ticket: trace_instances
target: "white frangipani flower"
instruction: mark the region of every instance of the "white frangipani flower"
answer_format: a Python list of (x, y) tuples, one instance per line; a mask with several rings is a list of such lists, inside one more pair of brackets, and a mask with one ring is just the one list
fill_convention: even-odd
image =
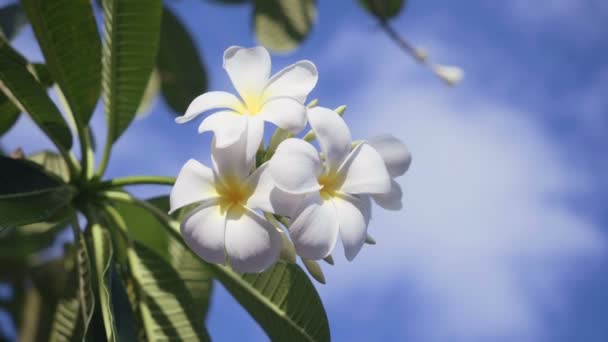
[(218, 147), (223, 148), (232, 144), (240, 137), (242, 132), (247, 131), (248, 140), (246, 146), (248, 160), (253, 158), (263, 138), (264, 121), (270, 122), (294, 134), (298, 133), (306, 125), (306, 109), (304, 105), (306, 98), (317, 83), (318, 75), (315, 65), (310, 61), (302, 60), (283, 69), (270, 78), (271, 60), (268, 51), (262, 47), (247, 48), (233, 46), (224, 51), (223, 66), (240, 97), (224, 91), (212, 91), (203, 94), (194, 99), (183, 116), (176, 118), (176, 123), (186, 123), (206, 111), (219, 110), (205, 118), (199, 127), (199, 133), (213, 131)]
[(277, 186), (282, 190), (288, 193), (307, 195), (295, 212), (288, 231), (298, 254), (305, 259), (320, 259), (329, 255), (333, 249), (339, 235), (344, 246), (346, 258), (351, 261), (358, 253), (364, 243), (371, 212), (369, 194), (387, 194), (391, 187), (391, 180), (383, 159), (377, 151), (365, 142), (352, 148), (350, 131), (342, 118), (335, 112), (326, 108), (316, 107), (308, 110), (308, 119), (323, 152), (324, 161), (312, 145), (300, 139), (288, 139), (280, 144), (270, 162), (269, 170)]
[(267, 163), (261, 166), (250, 175), (252, 164), (245, 157), (245, 148), (246, 140), (244, 136), (228, 148), (219, 148), (214, 140), (212, 144), (212, 153), (213, 169), (191, 159), (187, 162), (180, 171), (170, 195), (170, 207), (172, 212), (187, 205), (200, 202), (200, 205), (184, 218), (181, 224), (181, 232), (187, 245), (199, 256), (207, 262), (225, 264), (227, 257), (232, 267), (238, 272), (260, 272), (270, 266), (278, 259), (282, 244), (282, 238), (279, 231), (274, 226), (261, 216), (255, 210), (280, 213), (290, 212), (295, 204), (289, 196), (282, 196), (282, 192), (275, 188), (267, 169)]
[(412, 159), (410, 152), (403, 142), (391, 135), (382, 135), (371, 139), (367, 142), (376, 149), (384, 161), (387, 168), (388, 172), (392, 179), (390, 192), (383, 194), (375, 194), (371, 196), (377, 204), (385, 209), (392, 210), (400, 210), (402, 207), (402, 190), (400, 185), (396, 182), (394, 178), (401, 176), (408, 170)]

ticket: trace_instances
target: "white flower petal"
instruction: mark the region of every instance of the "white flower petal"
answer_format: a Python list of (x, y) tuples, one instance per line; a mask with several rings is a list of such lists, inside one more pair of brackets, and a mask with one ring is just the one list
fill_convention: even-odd
[(255, 190), (247, 201), (246, 206), (253, 209), (258, 209), (283, 216), (291, 217), (294, 213), (304, 196), (299, 194), (291, 194), (281, 190), (276, 185), (269, 170), (269, 163), (267, 162), (259, 167), (247, 180), (248, 184)]
[(327, 108), (321, 107), (315, 107), (308, 110), (308, 120), (325, 155), (329, 167), (331, 171), (336, 171), (351, 149), (351, 134), (344, 120), (335, 112)]
[(327, 257), (333, 250), (337, 241), (339, 226), (335, 208), (330, 200), (323, 201), (317, 192), (306, 197), (302, 203), (297, 215), (292, 221), (289, 227), (289, 233), (297, 253), (301, 258), (316, 260)]
[(226, 251), (229, 257), (231, 265), (235, 271), (242, 273), (250, 273), (261, 272), (277, 261), (282, 245), (282, 238), (280, 234), (273, 225), (252, 211), (244, 207), (236, 208), (233, 207), (229, 210), (226, 223)]
[(344, 180), (340, 187), (340, 191), (353, 194), (368, 193), (372, 194), (389, 193), (391, 185), (391, 180), (383, 160), (379, 153), (373, 148), (366, 143), (362, 143), (355, 148), (349, 155), (342, 166), (340, 167), (339, 174), (341, 174)]
[(381, 207), (388, 210), (401, 210), (403, 206), (402, 201), (402, 190), (399, 184), (395, 180), (391, 180), (391, 188), (389, 192), (385, 194), (375, 194), (371, 195), (374, 201)]
[(369, 139), (368, 144), (378, 151), (385, 163), (388, 171), (391, 177), (395, 177), (403, 175), (408, 170), (411, 163), (412, 157), (409, 150), (403, 142), (391, 135), (383, 135)]
[(216, 197), (213, 170), (195, 160), (190, 159), (182, 168), (177, 176), (176, 181), (171, 191), (170, 198), (170, 213), (180, 208), (190, 204)]
[(225, 50), (223, 66), (230, 78), (234, 87), (243, 98), (252, 97), (260, 97), (268, 82), (271, 68), (271, 62), (269, 53), (265, 48), (261, 47), (245, 48), (237, 46), (232, 46)]
[(213, 138), (211, 146), (211, 157), (215, 171), (222, 179), (235, 178), (239, 180), (244, 180), (249, 174), (252, 165), (246, 160), (246, 146), (247, 142), (246, 135), (246, 131), (244, 131), (241, 137), (234, 143), (228, 146), (222, 148), (217, 146), (217, 141), (215, 137)]
[(291, 193), (305, 193), (317, 191), (321, 188), (318, 182), (317, 178), (322, 170), (321, 163), (317, 150), (310, 144), (302, 140), (294, 138), (290, 138), (282, 142), (278, 147), (270, 162), (269, 168), (272, 176), (277, 186), (284, 191)]
[(199, 134), (210, 131), (214, 133), (217, 144), (218, 147), (223, 148), (235, 143), (241, 136), (247, 125), (247, 120), (241, 115), (234, 112), (224, 111), (220, 112), (214, 113), (204, 119), (198, 129)]
[(247, 130), (246, 153), (246, 161), (249, 165), (253, 165), (255, 162), (256, 155), (261, 143), (262, 143), (264, 131), (264, 121), (260, 118), (248, 116), (246, 117), (247, 121)]
[(306, 107), (293, 98), (285, 97), (280, 97), (271, 99), (262, 105), (261, 112), (256, 116), (264, 120), (271, 122), (277, 126), (286, 130), (295, 135), (301, 131), (306, 126)]
[(357, 198), (350, 196), (347, 198), (333, 197), (332, 202), (335, 208), (339, 223), (339, 232), (344, 248), (346, 258), (350, 261), (359, 253), (365, 241), (367, 233), (367, 229), (370, 218), (370, 202), (367, 196)]
[(264, 93), (267, 97), (286, 96), (292, 97), (303, 103), (305, 102), (306, 98), (315, 86), (318, 80), (318, 72), (316, 66), (311, 62), (307, 60), (303, 60), (286, 67), (274, 75), (272, 77), (268, 83)]
[(229, 109), (236, 110), (241, 107), (242, 107), (241, 102), (236, 96), (230, 93), (221, 91), (211, 91), (203, 94), (195, 98), (188, 107), (185, 114), (175, 119), (175, 123), (185, 123), (193, 119), (204, 112), (214, 109)]
[(225, 232), (226, 212), (222, 213), (219, 206), (215, 201), (210, 201), (193, 210), (181, 223), (181, 233), (186, 243), (199, 257), (208, 262), (221, 264), (225, 264)]

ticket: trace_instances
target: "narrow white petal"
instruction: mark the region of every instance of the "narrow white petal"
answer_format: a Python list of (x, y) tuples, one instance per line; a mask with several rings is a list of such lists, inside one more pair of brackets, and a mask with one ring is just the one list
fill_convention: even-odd
[(245, 157), (248, 165), (253, 165), (255, 162), (256, 155), (261, 143), (262, 143), (264, 131), (264, 121), (260, 118), (248, 116), (246, 117), (247, 121), (247, 130), (246, 153)]
[(365, 241), (367, 233), (367, 229), (370, 218), (370, 202), (368, 196), (359, 198), (351, 197), (346, 198), (334, 197), (332, 201), (336, 211), (339, 223), (339, 232), (344, 248), (346, 258), (350, 261), (359, 253)]
[(277, 261), (282, 245), (282, 239), (280, 234), (274, 226), (254, 212), (246, 208), (231, 208), (228, 214), (226, 224), (226, 251), (229, 257), (231, 265), (235, 271), (242, 273), (255, 273), (263, 271)]
[(227, 92), (219, 91), (211, 91), (203, 94), (195, 98), (188, 107), (184, 115), (176, 118), (174, 122), (181, 123), (188, 122), (204, 112), (214, 109), (230, 109), (235, 110), (241, 107), (241, 102), (236, 96)]
[(217, 142), (217, 146), (221, 148), (226, 147), (236, 142), (241, 136), (247, 125), (247, 120), (241, 115), (234, 112), (222, 111), (210, 115), (206, 117), (198, 128), (198, 132), (201, 133), (212, 131), (214, 134)]
[(318, 72), (316, 66), (311, 62), (307, 60), (303, 60), (286, 67), (272, 76), (265, 90), (266, 97), (287, 96), (295, 98), (302, 103), (304, 103), (308, 95), (315, 86), (318, 80)]
[(306, 197), (302, 203), (297, 215), (292, 221), (289, 227), (289, 233), (297, 253), (301, 258), (316, 260), (327, 257), (333, 250), (337, 241), (339, 226), (335, 208), (330, 200), (325, 201), (321, 199), (317, 192)]
[(230, 78), (233, 85), (242, 97), (257, 97), (261, 95), (269, 80), (271, 65), (270, 55), (266, 49), (262, 47), (245, 48), (237, 46), (233, 46), (224, 51), (223, 66)]
[(321, 107), (315, 107), (308, 110), (308, 120), (325, 155), (328, 164), (331, 170), (336, 171), (351, 149), (351, 134), (344, 120), (335, 112), (327, 108)]
[(373, 148), (366, 143), (362, 143), (355, 148), (349, 155), (344, 163), (340, 168), (339, 172), (343, 177), (344, 181), (340, 187), (340, 191), (347, 193), (357, 194), (364, 193), (376, 194), (389, 193), (391, 185), (391, 180), (383, 160), (379, 153)]
[(403, 175), (408, 170), (411, 163), (412, 157), (410, 152), (404, 143), (395, 137), (390, 135), (383, 135), (369, 139), (368, 144), (378, 151), (385, 163), (388, 171), (391, 177), (395, 177)]
[(403, 206), (402, 201), (402, 191), (401, 187), (395, 180), (391, 180), (391, 188), (389, 192), (385, 194), (375, 194), (371, 195), (374, 201), (381, 207), (388, 210), (395, 210), (393, 211), (401, 210)]
[(247, 180), (248, 184), (255, 190), (248, 200), (246, 206), (253, 209), (258, 209), (279, 215), (291, 217), (305, 195), (298, 194), (291, 194), (281, 190), (277, 187), (269, 170), (269, 163), (267, 162), (259, 167)]
[(213, 170), (195, 160), (191, 159), (182, 167), (177, 177), (176, 181), (171, 191), (170, 198), (170, 213), (180, 208), (193, 203), (216, 197)]
[(222, 179), (231, 178), (235, 178), (243, 181), (249, 174), (251, 167), (246, 158), (246, 146), (247, 142), (246, 135), (246, 131), (244, 131), (240, 138), (234, 143), (225, 147), (218, 147), (217, 140), (214, 136), (211, 146), (211, 157), (215, 171)]
[(221, 264), (225, 264), (225, 232), (226, 212), (222, 213), (219, 206), (214, 201), (210, 201), (193, 210), (181, 223), (181, 232), (185, 242), (199, 257), (208, 262)]
[(266, 102), (261, 109), (261, 111), (258, 115), (258, 117), (290, 132), (295, 135), (300, 132), (306, 125), (306, 107), (293, 98), (285, 97), (281, 97), (277, 98), (273, 98)]
[(291, 193), (305, 193), (317, 191), (321, 188), (318, 182), (317, 178), (322, 170), (321, 162), (317, 150), (310, 144), (300, 139), (290, 138), (282, 142), (278, 147), (270, 162), (269, 168), (272, 176), (277, 186), (284, 191)]

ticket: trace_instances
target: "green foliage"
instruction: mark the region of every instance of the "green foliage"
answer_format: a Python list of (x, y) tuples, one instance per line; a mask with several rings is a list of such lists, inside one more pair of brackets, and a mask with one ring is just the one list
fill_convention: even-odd
[(0, 137), (4, 134), (9, 131), (19, 118), (21, 111), (0, 91)]
[(47, 95), (43, 86), (39, 84), (32, 74), (27, 69), (27, 61), (13, 49), (4, 38), (0, 37), (0, 88), (6, 96), (21, 107), (24, 112), (28, 113), (34, 121), (58, 147), (68, 150), (72, 144), (72, 136), (67, 124), (54, 104)]
[(227, 267), (214, 265), (213, 269), (216, 276), (226, 288), (240, 303), (267, 333), (271, 340), (278, 341), (330, 341), (329, 327), (326, 314), (320, 299), (313, 285), (298, 265), (282, 261), (280, 261), (264, 273), (239, 275)]
[(407, 2), (406, 0), (358, 0), (359, 5), (361, 6), (372, 15), (379, 19), (384, 21), (395, 17), (400, 14), (400, 13), (405, 6)]
[(158, 69), (161, 79), (161, 84), (163, 95), (167, 103), (173, 110), (176, 114), (180, 115), (184, 113), (192, 100), (197, 96), (203, 93), (207, 90), (207, 75), (194, 43), (188, 31), (171, 11), (168, 7), (164, 7), (160, 40), (160, 47), (158, 57)]
[(69, 182), (69, 169), (65, 161), (61, 156), (56, 153), (48, 151), (44, 151), (32, 155), (28, 157), (28, 159), (38, 164), (44, 168), (48, 172), (58, 177), (65, 182)]
[(12, 4), (7, 6), (0, 8), (0, 33), (4, 35), (9, 40), (13, 39), (20, 31), (27, 22), (27, 19), (21, 8), (19, 4)]
[(41, 0), (21, 0), (22, 4), (31, 24), (53, 79), (57, 82), (70, 107), (76, 121), (81, 127), (86, 126), (91, 116), (100, 94), (100, 40), (90, 1), (55, 0), (51, 1)]
[(254, 30), (257, 38), (263, 45), (277, 52), (286, 52), (292, 50), (308, 37), (316, 17), (316, 5), (314, 0), (294, 0), (290, 1), (270, 0), (254, 0), (253, 22)]
[(130, 124), (134, 117), (143, 95), (151, 73), (155, 65), (159, 42), (162, 8), (161, 0), (135, 0), (131, 1), (109, 0), (102, 0), (104, 19), (104, 33), (105, 37), (102, 54), (102, 87), (108, 124), (108, 137), (110, 142), (115, 142)]
[(0, 156), (0, 191), (0, 231), (6, 228), (42, 221), (50, 217), (60, 209), (68, 205), (75, 194), (74, 188), (45, 173), (38, 167), (30, 162)]

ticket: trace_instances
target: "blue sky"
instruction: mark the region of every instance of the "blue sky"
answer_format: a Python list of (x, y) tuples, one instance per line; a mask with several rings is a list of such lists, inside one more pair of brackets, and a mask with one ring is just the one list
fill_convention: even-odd
[[(365, 247), (352, 264), (346, 261), (339, 246), (334, 267), (324, 267), (328, 283), (317, 287), (326, 306), (334, 340), (489, 341), (607, 341), (608, 289), (608, 212), (604, 209), (608, 195), (606, 145), (608, 126), (608, 64), (602, 54), (608, 52), (608, 37), (603, 29), (608, 18), (608, 5), (596, 0), (512, 1), (469, 0), (465, 1), (411, 0), (408, 8), (393, 25), (416, 46), (424, 46), (436, 62), (459, 65), (467, 72), (464, 82), (456, 88), (448, 88), (396, 48), (352, 1), (320, 1), (318, 21), (309, 39), (294, 53), (273, 57), (274, 71), (301, 58), (315, 61), (320, 73), (319, 83), (311, 98), (318, 97), (324, 106), (349, 105), (346, 118), (356, 139), (389, 132), (405, 141), (415, 157), (411, 169), (400, 181), (404, 190), (405, 210), (395, 213), (374, 209), (370, 232), (379, 244)], [(190, 157), (207, 163), (209, 136), (196, 134), (196, 124), (175, 125), (165, 105), (158, 98), (149, 116), (136, 122), (116, 146), (109, 170), (110, 177), (139, 174), (175, 174)], [(194, 35), (210, 76), (212, 90), (231, 90), (229, 82), (221, 67), (222, 50), (231, 45), (256, 45), (250, 26), (249, 6), (221, 6), (198, 0), (170, 2)], [(218, 285), (208, 324), (214, 340), (267, 340), (264, 334), (239, 306)], [(2, 140), (3, 147), (23, 146), (26, 152), (35, 152), (49, 143), (27, 119), (20, 119), (17, 128)], [(28, 28), (15, 43), (29, 57), (41, 59)], [(100, 111), (93, 120), (99, 138), (103, 137), (104, 119)], [(159, 194), (168, 188), (133, 189), (141, 195)]]

